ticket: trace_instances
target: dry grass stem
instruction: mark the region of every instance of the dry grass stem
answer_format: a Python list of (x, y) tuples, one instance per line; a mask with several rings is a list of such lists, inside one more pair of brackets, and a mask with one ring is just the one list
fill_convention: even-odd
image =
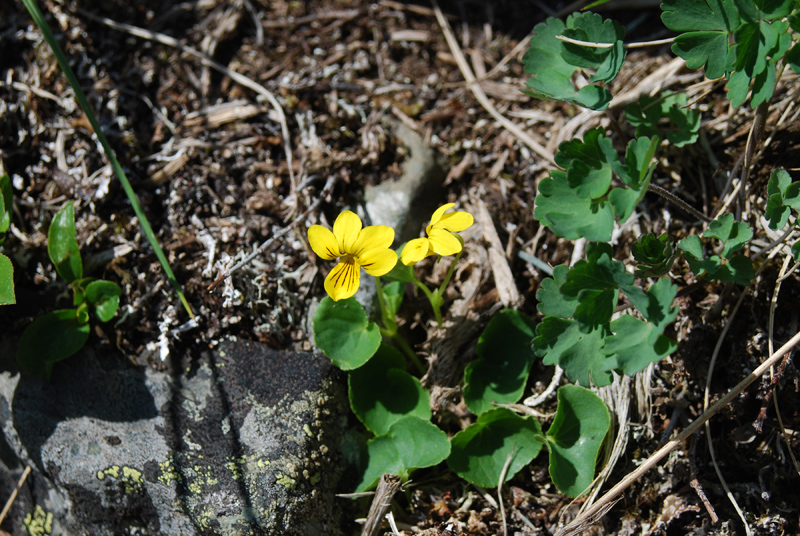
[(477, 100), (491, 116), (537, 154), (555, 166), (554, 155), (545, 147), (540, 144), (531, 136), (515, 124), (500, 114), (488, 98), (476, 78), (455, 38), (449, 23), (442, 13), (437, 1), (432, 1), (437, 20), (444, 34), (445, 38), (462, 74), (467, 82), (470, 89)]

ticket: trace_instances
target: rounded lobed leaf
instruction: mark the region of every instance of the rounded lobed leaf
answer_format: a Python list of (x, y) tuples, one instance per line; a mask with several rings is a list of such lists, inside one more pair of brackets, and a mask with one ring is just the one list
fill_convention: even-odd
[(464, 396), (467, 407), (477, 415), (496, 407), (492, 403), (515, 403), (520, 399), (526, 385), (530, 368), (535, 357), (531, 344), (534, 337), (534, 320), (516, 310), (503, 309), (492, 318), (479, 339), (476, 349), (479, 358), (467, 366), (464, 377)]
[(406, 416), (411, 415), (429, 420), (431, 416), (428, 392), (422, 388), (419, 380), (405, 371), (405, 359), (397, 350), (389, 346), (381, 344), (374, 356), (365, 364), (349, 373), (348, 388), (351, 408), (361, 422), (371, 431), (377, 435), (385, 434), (394, 423)]
[(337, 301), (327, 297), (322, 300), (313, 318), (313, 326), (316, 345), (342, 370), (353, 370), (363, 365), (374, 355), (380, 345), (381, 337), (378, 325), (369, 321), (363, 307), (353, 298)]
[(587, 489), (593, 480), (597, 457), (606, 434), (610, 427), (611, 419), (609, 411), (601, 399), (588, 390), (577, 385), (565, 385), (558, 389), (558, 405), (556, 415), (546, 437), (550, 457), (549, 470), (551, 478), (560, 491), (568, 496), (575, 497)]
[(501, 473), (510, 455), (511, 461), (505, 476), (505, 481), (509, 480), (521, 469), (530, 463), (540, 453), (543, 443), (541, 427), (537, 421), (528, 417), (521, 417), (507, 408), (496, 408), (480, 415), (476, 422), (457, 434), (451, 439), (452, 451), (447, 460), (448, 465), (457, 475), (478, 486), (493, 487), (498, 486)]
[(367, 443), (368, 463), (364, 474), (356, 490), (358, 492), (364, 491), (373, 487), (384, 473), (402, 476), (415, 469), (433, 466), (445, 460), (450, 453), (450, 443), (445, 433), (430, 421), (414, 416), (406, 416), (393, 424), (385, 434), (372, 439)]

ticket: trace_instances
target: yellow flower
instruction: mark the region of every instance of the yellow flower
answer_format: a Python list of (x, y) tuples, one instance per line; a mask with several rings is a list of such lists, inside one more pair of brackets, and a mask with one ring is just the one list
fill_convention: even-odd
[(462, 251), (462, 244), (458, 237), (452, 233), (463, 231), (472, 225), (474, 221), (473, 216), (466, 212), (457, 211), (445, 214), (446, 211), (453, 207), (456, 203), (447, 203), (435, 211), (429, 224), (426, 229), (427, 238), (420, 238), (409, 241), (403, 249), (401, 256), (401, 260), (405, 265), (410, 266), (427, 257), (434, 254), (444, 255), (453, 255)]
[(372, 276), (382, 276), (393, 269), (397, 261), (397, 254), (389, 248), (394, 239), (394, 229), (384, 225), (369, 226), (362, 229), (362, 222), (356, 214), (350, 211), (344, 211), (337, 218), (333, 226), (333, 232), (320, 225), (312, 225), (308, 231), (309, 244), (316, 254), (326, 260), (340, 259), (339, 263), (329, 273), (324, 284), (326, 292), (335, 302), (353, 296), (359, 288), (361, 267)]

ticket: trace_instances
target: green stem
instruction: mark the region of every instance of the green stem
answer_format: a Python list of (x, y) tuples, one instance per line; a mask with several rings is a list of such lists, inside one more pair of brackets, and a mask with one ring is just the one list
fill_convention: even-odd
[(375, 277), (378, 295), (378, 299), (381, 312), (382, 321), (384, 326), (379, 329), (382, 335), (394, 341), (406, 355), (421, 374), (425, 374), (426, 370), (419, 358), (404, 338), (399, 334), (397, 324), (395, 318), (390, 313), (386, 304), (380, 277)]
[(445, 278), (440, 286), (438, 291), (440, 296), (443, 296), (444, 291), (450, 280), (454, 272), (454, 270), (462, 254), (463, 250), (463, 241), (462, 244), (462, 249), (457, 253), (455, 258), (451, 265)]
[(194, 314), (180, 287), (165, 255), (162, 250), (136, 195), (103, 132), (100, 125), (95, 116), (82, 89), (54, 35), (34, 0), (22, 0), (25, 6), (53, 52), (61, 69), (73, 90), (79, 105), (87, 117), (98, 140), (101, 145), (127, 196), (143, 230), (178, 298), (191, 318), (194, 319)]
[(409, 359), (421, 376), (426, 373), (426, 369), (419, 358), (411, 347), (403, 337), (398, 333), (393, 334), (385, 328), (380, 328), (381, 334), (392, 340)]
[(434, 292), (430, 291), (425, 284), (418, 280), (415, 275), (414, 284), (425, 294), (431, 304), (437, 324), (441, 325), (442, 321), (441, 310), (440, 310), (442, 301), (440, 296), (438, 295), (438, 291)]
[(375, 277), (376, 284), (377, 288), (378, 300), (381, 313), (381, 318), (386, 330), (391, 334), (391, 336), (397, 333), (397, 326), (395, 318), (391, 315), (385, 302), (385, 298), (381, 282), (380, 277)]

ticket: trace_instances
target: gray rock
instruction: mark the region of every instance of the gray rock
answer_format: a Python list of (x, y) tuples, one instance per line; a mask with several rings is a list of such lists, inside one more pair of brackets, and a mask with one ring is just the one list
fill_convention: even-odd
[(396, 180), (384, 181), (374, 186), (368, 185), (365, 189), (366, 212), (372, 225), (382, 224), (394, 228), (396, 232), (396, 242), (401, 243), (419, 236), (423, 222), (429, 220), (433, 212), (440, 204), (442, 193), (442, 185), (446, 174), (433, 149), (425, 144), (421, 136), (404, 124), (398, 122), (392, 124), (394, 131), (407, 150), (409, 155), (404, 164), (402, 176)]
[(119, 356), (100, 356), (90, 349), (57, 366), (50, 383), (7, 372), (0, 374), (0, 415), (4, 432), (0, 447), (0, 493), (7, 498), (27, 462), (34, 467), (9, 516), (13, 534), (24, 534), (27, 517), (28, 532), (37, 536), (48, 534), (247, 535), (341, 535), (343, 501), (332, 496), (344, 469), (338, 447), (347, 422), (348, 406), (340, 374), (323, 355), (276, 351), (254, 342), (227, 341), (195, 362), (192, 369), (172, 375), (132, 367)]

